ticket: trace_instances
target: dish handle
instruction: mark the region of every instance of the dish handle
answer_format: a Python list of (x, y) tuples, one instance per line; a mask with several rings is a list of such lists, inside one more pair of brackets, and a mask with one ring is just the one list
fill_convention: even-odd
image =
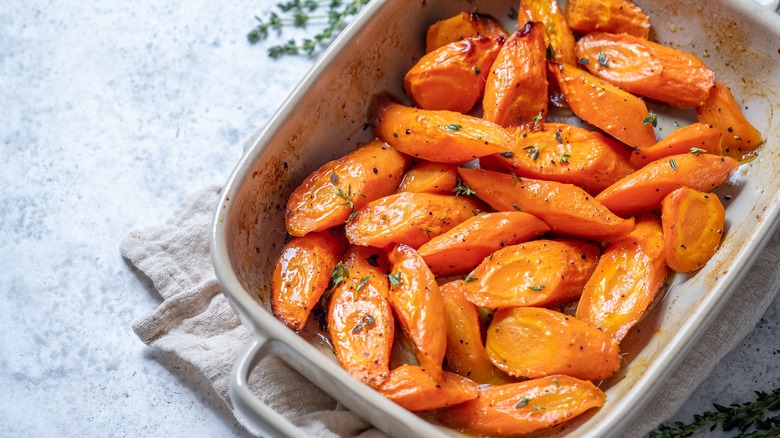
[(261, 432), (266, 436), (275, 437), (296, 437), (306, 438), (304, 432), (293, 424), (285, 417), (268, 406), (255, 396), (252, 392), (248, 382), (250, 375), (261, 359), (271, 352), (271, 343), (268, 338), (255, 337), (240, 357), (233, 370), (229, 384), (229, 395), (237, 413), (253, 427)]

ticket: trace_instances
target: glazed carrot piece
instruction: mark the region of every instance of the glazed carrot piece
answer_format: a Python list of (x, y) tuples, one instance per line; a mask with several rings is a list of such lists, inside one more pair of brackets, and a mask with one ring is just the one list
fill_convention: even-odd
[(724, 154), (738, 160), (747, 154), (753, 151), (763, 142), (760, 132), (753, 127), (746, 119), (728, 87), (724, 84), (716, 82), (711, 89), (708, 97), (704, 104), (696, 109), (696, 113), (698, 121), (715, 127), (722, 135), (722, 145)]
[(552, 306), (568, 302), (578, 298), (582, 292), (584, 286), (594, 271), (599, 257), (599, 250), (595, 243), (571, 239), (551, 240), (543, 239), (505, 247), (495, 252), (487, 258), (468, 275), (463, 286), (463, 292), (468, 300), (479, 306), (491, 309), (515, 306), (532, 306), (543, 307)]
[[(557, 0), (521, 0), (518, 10), (517, 28), (521, 28), (528, 22), (541, 22), (545, 30), (545, 45), (547, 49), (548, 58), (560, 63), (575, 64), (574, 48), (575, 40)], [(550, 53), (554, 56), (549, 58)]]
[(541, 179), (576, 185), (594, 195), (635, 170), (629, 161), (629, 149), (618, 142), (600, 133), (569, 125), (554, 123), (546, 123), (543, 130), (530, 130), (525, 127), (511, 127), (506, 130), (515, 137), (517, 146), (514, 150), (494, 156), (503, 167), (518, 175), (531, 178)]
[(442, 20), (433, 24), (428, 28), (426, 36), (426, 53), (429, 53), (445, 45), (470, 38), (481, 36), (493, 39), (504, 39), (508, 37), (507, 33), (500, 23), (492, 17), (488, 15), (471, 12), (461, 12), (461, 13), (448, 19)]
[(654, 145), (646, 148), (641, 148), (633, 151), (630, 160), (632, 165), (638, 169), (653, 161), (672, 155), (687, 153), (699, 154), (703, 153), (722, 155), (721, 133), (711, 125), (700, 123), (694, 123), (675, 130)]
[(358, 212), (354, 219), (346, 225), (345, 230), (350, 243), (358, 245), (379, 247), (383, 248), (394, 243), (405, 243), (415, 249), (432, 238), (445, 232), (478, 213), (484, 206), (474, 197), (403, 192), (384, 197), (370, 203)]
[(650, 114), (644, 102), (639, 98), (593, 75), (574, 66), (564, 64), (548, 63), (550, 72), (560, 87), (567, 102), (574, 113), (588, 123), (597, 127), (629, 146), (636, 148), (647, 147), (657, 143), (652, 125), (646, 122)]
[(610, 244), (602, 254), (594, 273), (585, 286), (576, 310), (576, 317), (596, 327), (612, 337), (617, 342), (621, 341), (632, 326), (638, 322), (661, 288), (669, 271), (665, 261), (664, 248), (664, 236), (662, 232), (660, 220), (655, 215), (644, 215), (637, 219), (635, 230), (627, 236)]
[(441, 276), (460, 274), (471, 270), (491, 253), (505, 246), (524, 242), (551, 229), (543, 221), (528, 213), (513, 211), (481, 214), (468, 219), (449, 231), (436, 237), (419, 247), (418, 252), (424, 259), (434, 274)]
[(577, 318), (547, 309), (532, 307), (515, 307), (501, 309), (496, 312), (487, 332), (486, 350), (493, 363), (500, 369), (510, 375), (527, 377), (532, 379), (557, 374), (565, 374), (579, 379), (596, 381), (605, 379), (615, 373), (619, 368), (620, 357), (618, 347), (609, 335)]
[(379, 140), (373, 140), (338, 159), (327, 163), (308, 176), (298, 188), (289, 197), (285, 212), (286, 229), (291, 236), (302, 236), (313, 231), (320, 231), (345, 223), (352, 214), (370, 201), (395, 192), (410, 162), (409, 158)]
[(669, 266), (676, 272), (691, 272), (703, 267), (715, 253), (720, 245), (725, 229), (725, 210), (717, 195), (698, 191), (686, 187), (682, 187), (667, 195), (662, 202), (662, 212), (663, 234), (665, 241), (665, 258)]
[(503, 39), (496, 40), (481, 36), (477, 36), (450, 43), (426, 54), (408, 71), (404, 78), (404, 85), (406, 93), (416, 107), (429, 110), (445, 110), (466, 113), (482, 98), (488, 73), (503, 43)]
[(519, 177), (512, 175), (478, 169), (459, 168), (458, 172), (463, 183), (476, 192), (476, 196), (484, 201), (497, 211), (521, 211), (532, 214), (542, 220), (555, 232), (571, 236), (601, 241), (611, 241), (627, 235), (634, 227), (634, 220), (620, 218), (582, 189), (573, 185), (541, 180)]
[(505, 127), (533, 121), (544, 121), (547, 111), (546, 45), (544, 41), (544, 29), (541, 23), (529, 22), (509, 37), (499, 52), (487, 76), (483, 101), (484, 119)]
[(469, 433), (496, 436), (505, 436), (531, 433), (560, 425), (593, 408), (601, 407), (605, 400), (605, 394), (591, 382), (574, 378), (566, 375), (555, 375), (537, 379), (504, 385), (487, 387), (480, 390), (479, 397), (458, 405), (437, 412), (437, 420), (450, 427)]
[(442, 364), (446, 347), (447, 320), (444, 302), (439, 291), (434, 275), (414, 249), (406, 245), (397, 245), (387, 256), (392, 264), (390, 277), (390, 290), (389, 299), (404, 332), (409, 340), (413, 342), (416, 355), (421, 365), (434, 380), (440, 380), (442, 375)]
[(740, 164), (731, 158), (707, 154), (693, 154), (689, 153), (670, 156), (650, 163), (601, 192), (596, 199), (617, 215), (627, 217), (659, 209), (664, 196), (679, 188), (685, 186), (701, 191), (711, 191), (728, 180)]
[(444, 284), (439, 287), (440, 292), (445, 304), (447, 319), (447, 340), (445, 356), (448, 370), (470, 379), (481, 384), (501, 384), (510, 382), (511, 378), (507, 376), (492, 364), (483, 346), (481, 326), (477, 307), (464, 297), (462, 290), (464, 284), (462, 280), (456, 280)]
[(398, 192), (410, 192), (440, 194), (450, 194), (456, 186), (458, 177), (457, 172), (457, 165), (451, 164), (422, 161), (407, 171), (398, 189)]
[(341, 230), (332, 230), (310, 233), (305, 236), (293, 238), (285, 246), (276, 263), (272, 279), (271, 304), (274, 316), (293, 330), (298, 331), (303, 328), (311, 311), (327, 288), (331, 280), (331, 273), (340, 260), (346, 249), (346, 241)]
[(576, 44), (575, 52), (580, 61), (593, 74), (631, 93), (671, 105), (684, 108), (692, 108), (703, 104), (708, 97), (710, 88), (714, 85), (714, 73), (699, 58), (686, 52), (626, 34), (616, 34), (597, 32), (583, 36)]
[(375, 134), (401, 152), (425, 160), (444, 163), (462, 163), (478, 157), (508, 151), (514, 139), (500, 126), (489, 121), (455, 112), (442, 110), (437, 111), (412, 108), (387, 101), (378, 104), (372, 119)]
[(328, 331), (337, 357), (342, 367), (353, 376), (373, 387), (378, 388), (388, 377), (390, 356), (394, 335), (394, 320), (390, 304), (388, 300), (389, 288), (386, 257), (382, 251), (374, 248), (352, 246), (347, 251), (342, 264), (337, 266), (333, 273), (334, 287), (328, 310)]
[(650, 19), (642, 9), (630, 0), (571, 0), (566, 2), (565, 15), (570, 28), (579, 34), (587, 34), (595, 32), (624, 33), (642, 38), (648, 39), (651, 25)]
[(412, 412), (424, 412), (452, 406), (476, 398), (479, 394), (479, 385), (471, 380), (454, 373), (443, 372), (441, 379), (435, 380), (421, 367), (406, 364), (390, 371), (390, 376), (378, 390), (389, 399)]

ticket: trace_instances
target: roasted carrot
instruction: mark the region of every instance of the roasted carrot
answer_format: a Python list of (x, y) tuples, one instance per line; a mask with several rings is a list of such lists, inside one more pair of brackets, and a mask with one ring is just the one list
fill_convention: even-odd
[(627, 145), (635, 148), (648, 147), (656, 143), (653, 126), (647, 121), (650, 115), (644, 102), (639, 98), (587, 72), (566, 64), (548, 63), (551, 74), (557, 81), (569, 106), (574, 113), (587, 122), (599, 128)]
[(577, 185), (589, 193), (594, 195), (635, 170), (629, 161), (629, 149), (618, 142), (600, 133), (569, 125), (554, 123), (546, 123), (543, 130), (530, 130), (523, 127), (511, 127), (506, 130), (516, 138), (516, 150), (494, 155), (495, 159), (505, 168), (521, 176)]
[(593, 243), (572, 239), (550, 240), (543, 239), (505, 247), (495, 252), (471, 272), (464, 281), (463, 292), (467, 299), (479, 306), (491, 309), (515, 306), (535, 306), (540, 307), (553, 306), (571, 301), (579, 297), (585, 284), (595, 269), (599, 254), (599, 248)]
[(564, 374), (580, 379), (597, 381), (605, 379), (615, 373), (619, 368), (620, 357), (618, 347), (609, 335), (577, 318), (547, 309), (532, 307), (515, 307), (501, 309), (496, 312), (487, 332), (486, 350), (493, 363), (500, 369), (510, 375), (527, 377), (532, 379), (557, 374)]
[(572, 64), (577, 63), (574, 54), (574, 48), (575, 40), (563, 13), (558, 4), (557, 0), (521, 0), (518, 10), (517, 28), (521, 28), (528, 22), (541, 22), (545, 30), (545, 45), (547, 49), (547, 57), (557, 62)]
[(739, 165), (736, 161), (730, 158), (708, 154), (694, 154), (688, 153), (670, 156), (650, 163), (601, 192), (595, 198), (617, 215), (627, 217), (641, 213), (660, 209), (663, 198), (676, 189), (685, 186), (701, 191), (711, 191), (728, 180)]
[(405, 175), (398, 189), (398, 192), (411, 192), (441, 194), (450, 194), (456, 186), (458, 177), (457, 170), (458, 165), (425, 161), (421, 161), (410, 169)]
[(493, 63), (496, 58), (503, 43), (503, 39), (496, 40), (481, 36), (476, 36), (447, 44), (425, 55), (408, 71), (404, 78), (405, 91), (416, 107), (431, 110), (445, 110), (466, 113), (482, 98), (487, 77)]
[(544, 121), (546, 117), (547, 103), (546, 45), (544, 41), (544, 29), (541, 23), (529, 22), (509, 37), (499, 52), (487, 76), (483, 101), (483, 118), (504, 127), (537, 121)]
[(721, 242), (725, 229), (725, 210), (717, 195), (683, 187), (672, 192), (663, 199), (662, 209), (663, 234), (665, 242), (665, 258), (669, 266), (676, 272), (692, 272), (704, 266), (717, 250)]
[(595, 32), (624, 33), (642, 38), (648, 38), (651, 25), (650, 19), (642, 9), (630, 0), (570, 0), (566, 2), (565, 15), (571, 29), (581, 34), (587, 34)]
[(511, 379), (495, 367), (488, 357), (483, 344), (481, 327), (477, 307), (465, 298), (462, 289), (464, 284), (462, 280), (456, 280), (441, 285), (439, 289), (445, 304), (447, 319), (447, 343), (445, 355), (448, 370), (468, 378), (480, 384), (498, 384), (509, 383)]
[[(386, 257), (382, 251), (375, 248), (351, 246), (347, 251), (342, 264), (337, 266), (333, 273), (334, 287), (328, 310), (328, 331), (337, 357), (342, 367), (353, 376), (375, 388), (380, 386), (388, 377), (390, 355), (394, 337), (394, 319), (388, 298), (389, 292), (389, 284), (387, 276)], [(384, 263), (376, 262), (383, 259)]]
[(577, 379), (566, 375), (554, 375), (522, 382), (484, 388), (480, 390), (479, 397), (458, 405), (437, 412), (437, 420), (448, 426), (468, 433), (504, 436), (530, 433), (557, 426), (570, 420), (592, 408), (602, 407), (606, 395), (591, 382)]
[(461, 12), (460, 14), (444, 20), (439, 21), (429, 26), (426, 36), (426, 53), (429, 53), (447, 44), (478, 36), (487, 37), (493, 39), (504, 39), (508, 36), (505, 30), (499, 22), (489, 15), (470, 12)]
[(294, 238), (286, 244), (276, 263), (271, 284), (271, 302), (273, 314), (286, 325), (297, 332), (303, 328), (311, 311), (327, 288), (331, 280), (331, 272), (340, 260), (346, 248), (346, 241), (341, 230), (332, 229), (321, 232), (314, 232), (301, 237)]
[(763, 142), (760, 132), (747, 121), (728, 87), (724, 84), (716, 82), (710, 90), (707, 100), (696, 111), (698, 121), (714, 126), (722, 135), (722, 145), (724, 154), (738, 160), (747, 154), (753, 151)]
[(372, 118), (375, 134), (393, 146), (396, 150), (418, 158), (436, 162), (449, 163), (462, 163), (478, 157), (508, 151), (513, 139), (501, 126), (486, 120), (450, 111), (440, 111), (417, 109), (386, 101), (378, 102)]
[(405, 364), (390, 371), (389, 377), (378, 390), (390, 400), (413, 412), (424, 412), (452, 406), (476, 398), (479, 394), (479, 385), (471, 380), (454, 373), (444, 372), (438, 381), (422, 368), (418, 366)]
[(721, 139), (723, 135), (712, 126), (701, 123), (694, 123), (677, 129), (669, 134), (653, 146), (634, 150), (630, 159), (631, 163), (638, 169), (653, 161), (672, 155), (687, 153), (698, 154), (707, 153), (715, 155), (722, 155)]
[(345, 227), (346, 234), (350, 242), (357, 245), (366, 245), (384, 248), (394, 243), (404, 243), (412, 247), (417, 248), (432, 238), (445, 232), (478, 213), (483, 207), (480, 201), (470, 196), (458, 196), (403, 192), (384, 197), (370, 203), (358, 212), (356, 216)]
[(632, 327), (641, 317), (660, 290), (669, 271), (665, 261), (664, 248), (664, 237), (658, 216), (648, 214), (638, 217), (635, 230), (627, 236), (612, 243), (603, 252), (593, 275), (587, 282), (577, 307), (576, 317), (598, 328), (612, 337), (616, 342), (620, 342)]
[(515, 244), (526, 241), (551, 229), (543, 221), (530, 214), (522, 212), (498, 212), (478, 215), (468, 219), (449, 231), (436, 237), (419, 247), (418, 252), (425, 260), (432, 271), (437, 275), (453, 275), (466, 272), (474, 268), (486, 257), (491, 253), (505, 246)]
[(327, 163), (308, 176), (298, 188), (289, 197), (285, 212), (286, 229), (291, 236), (302, 236), (313, 231), (320, 231), (345, 223), (353, 213), (369, 202), (391, 193), (395, 192), (410, 162), (409, 158), (395, 150), (382, 141), (373, 140), (340, 158)]
[(580, 61), (593, 74), (631, 93), (671, 105), (684, 108), (692, 108), (703, 104), (708, 97), (710, 88), (714, 85), (714, 73), (698, 57), (677, 49), (665, 46), (632, 35), (597, 32), (586, 35), (576, 42), (575, 52)]
[(498, 211), (522, 211), (533, 215), (541, 219), (554, 231), (566, 235), (601, 241), (611, 241), (627, 235), (634, 227), (634, 219), (623, 219), (615, 215), (593, 197), (580, 188), (569, 184), (519, 177), (512, 175), (478, 169), (459, 168), (458, 172), (463, 183), (476, 192), (476, 196)]
[(387, 256), (392, 264), (391, 271), (388, 277), (390, 282), (390, 302), (407, 337), (414, 345), (416, 355), (421, 365), (431, 376), (435, 380), (440, 380), (442, 373), (442, 364), (445, 353), (447, 323), (445, 305), (438, 288), (434, 275), (414, 249), (406, 245), (397, 245)]

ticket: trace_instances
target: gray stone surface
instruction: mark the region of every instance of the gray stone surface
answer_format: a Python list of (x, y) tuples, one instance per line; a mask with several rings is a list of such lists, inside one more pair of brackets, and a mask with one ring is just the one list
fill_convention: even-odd
[[(130, 330), (132, 321), (160, 303), (148, 281), (119, 257), (118, 243), (131, 230), (158, 224), (190, 193), (206, 185), (223, 183), (241, 154), (242, 141), (263, 126), (311, 65), (311, 60), (297, 56), (278, 61), (268, 59), (263, 48), (247, 45), (244, 35), (253, 25), (253, 18), (276, 2), (269, 0), (221, 2), (160, 0), (139, 2), (12, 0), (0, 3), (0, 300), (0, 436), (242, 436), (246, 434), (202, 377), (183, 362), (145, 347)], [(773, 389), (779, 382), (780, 297), (748, 339), (734, 351), (701, 387), (676, 419), (684, 420), (716, 401), (723, 403), (751, 399), (753, 389)]]

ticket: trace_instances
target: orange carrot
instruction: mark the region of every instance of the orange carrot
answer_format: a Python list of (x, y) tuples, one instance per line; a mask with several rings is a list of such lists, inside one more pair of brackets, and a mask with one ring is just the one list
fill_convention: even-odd
[(494, 39), (507, 38), (507, 33), (498, 21), (488, 15), (471, 12), (461, 12), (461, 13), (448, 19), (442, 20), (433, 24), (428, 28), (426, 38), (426, 53), (429, 53), (447, 44), (478, 36), (482, 36)]
[(478, 384), (466, 378), (454, 373), (444, 372), (441, 379), (435, 380), (421, 367), (406, 364), (390, 371), (389, 377), (378, 390), (390, 400), (413, 412), (424, 412), (452, 406), (476, 398), (479, 394), (479, 388)]
[(574, 66), (563, 64), (549, 63), (549, 70), (558, 83), (571, 110), (578, 116), (587, 122), (599, 128), (624, 143), (634, 148), (651, 146), (656, 140), (652, 125), (647, 122), (650, 115), (644, 102), (639, 98), (593, 75)]
[(699, 154), (706, 153), (717, 155), (722, 155), (721, 133), (712, 126), (701, 123), (695, 123), (682, 127), (672, 132), (653, 146), (634, 150), (630, 159), (631, 163), (638, 169), (653, 161), (672, 155), (687, 153)]
[(724, 84), (716, 82), (704, 104), (696, 109), (697, 118), (700, 122), (714, 126), (722, 135), (722, 145), (724, 154), (738, 160), (747, 154), (753, 151), (763, 142), (760, 132), (747, 121), (728, 87)]
[(406, 245), (402, 244), (395, 247), (389, 254), (389, 259), (392, 264), (391, 272), (388, 277), (390, 282), (390, 302), (408, 339), (413, 342), (420, 365), (427, 371), (434, 380), (440, 380), (442, 375), (442, 362), (445, 354), (447, 322), (444, 302), (441, 296), (434, 276), (414, 249)]
[(434, 194), (402, 192), (384, 197), (370, 203), (358, 212), (354, 219), (346, 225), (345, 232), (350, 242), (357, 245), (365, 245), (383, 248), (394, 243), (404, 243), (412, 247), (417, 248), (432, 238), (446, 232), (479, 212), (483, 207), (479, 201), (469, 196), (438, 195)]
[(706, 193), (684, 187), (674, 191), (665, 197), (662, 204), (663, 235), (666, 243), (665, 248), (666, 262), (675, 272), (692, 272), (704, 266), (717, 250), (721, 242), (725, 228), (725, 209), (716, 194)]
[(626, 34), (598, 33), (587, 34), (576, 43), (575, 52), (580, 61), (593, 74), (631, 93), (678, 107), (690, 108), (702, 105), (708, 97), (710, 88), (714, 85), (714, 73), (697, 57), (679, 50)]
[(619, 369), (620, 356), (617, 344), (605, 333), (587, 323), (565, 314), (542, 308), (528, 307), (515, 307), (497, 310), (487, 332), (486, 350), (494, 364), (503, 371), (513, 376), (522, 376), (532, 379), (557, 374), (565, 374), (579, 379), (599, 381), (609, 377)]
[(630, 0), (570, 0), (566, 2), (565, 15), (571, 29), (581, 34), (586, 34), (594, 32), (624, 33), (643, 38), (648, 38), (651, 25), (650, 19), (642, 9)]
[(479, 397), (458, 405), (437, 412), (437, 420), (446, 425), (468, 433), (501, 436), (526, 434), (557, 426), (570, 420), (592, 408), (602, 407), (606, 395), (591, 382), (577, 379), (566, 375), (552, 375), (544, 378), (480, 389)]
[(437, 275), (453, 275), (466, 272), (474, 268), (486, 257), (491, 253), (507, 245), (512, 245), (526, 241), (551, 229), (545, 223), (531, 214), (520, 212), (498, 212), (478, 215), (468, 219), (449, 231), (436, 237), (419, 247), (418, 252), (425, 260), (432, 271)]
[(547, 95), (546, 48), (543, 25), (539, 23), (529, 22), (509, 38), (500, 50), (487, 76), (483, 101), (484, 119), (505, 127), (535, 121), (544, 121), (547, 110)]
[(504, 40), (495, 40), (485, 37), (479, 36), (447, 44), (423, 56), (407, 73), (404, 78), (405, 91), (416, 107), (431, 110), (446, 110), (464, 113), (468, 112), (483, 95), (486, 80), (492, 64), (496, 58)]
[(554, 231), (566, 235), (601, 241), (610, 241), (624, 236), (634, 229), (634, 219), (622, 219), (614, 214), (581, 188), (568, 184), (526, 178), (478, 169), (459, 168), (458, 172), (464, 184), (476, 191), (476, 195), (498, 211), (522, 211), (533, 215), (541, 219)]
[(635, 170), (629, 161), (629, 149), (618, 142), (602, 134), (573, 126), (547, 122), (543, 130), (531, 130), (523, 128), (511, 127), (506, 130), (515, 137), (517, 146), (515, 150), (495, 155), (496, 159), (504, 167), (521, 176), (577, 185), (589, 193), (594, 195)]
[(439, 289), (445, 304), (447, 319), (447, 342), (445, 354), (447, 369), (481, 384), (500, 384), (507, 383), (512, 380), (502, 372), (496, 369), (488, 357), (483, 345), (481, 327), (477, 307), (466, 299), (462, 292), (463, 280), (456, 280), (441, 285)]
[(658, 210), (664, 197), (676, 189), (685, 186), (701, 191), (710, 191), (727, 181), (740, 164), (731, 158), (707, 154), (693, 154), (689, 153), (670, 156), (650, 163), (641, 169), (617, 182), (597, 195), (596, 199), (616, 214), (623, 217), (633, 216), (642, 212)]
[(558, 4), (557, 0), (521, 0), (518, 10), (518, 28), (522, 28), (529, 21), (541, 22), (545, 30), (545, 45), (547, 48), (548, 59), (552, 53), (552, 60), (561, 63), (575, 64), (574, 48), (575, 40), (563, 13)]
[(612, 337), (616, 342), (620, 342), (632, 327), (642, 316), (661, 288), (669, 271), (664, 257), (664, 237), (659, 219), (653, 215), (645, 215), (637, 219), (636, 229), (627, 236), (610, 244), (602, 254), (594, 273), (585, 285), (583, 293), (577, 307), (576, 317), (598, 328)]
[(456, 165), (450, 164), (422, 161), (410, 169), (405, 175), (398, 189), (398, 192), (410, 192), (440, 194), (450, 194), (456, 186), (458, 177)]
[(599, 249), (595, 244), (585, 241), (563, 239), (561, 240), (538, 240), (510, 246), (500, 249), (487, 258), (466, 277), (463, 287), (463, 291), (467, 299), (479, 306), (492, 309), (515, 306), (535, 306), (542, 307), (558, 305), (578, 298), (582, 292), (584, 285), (595, 269), (599, 254)]
[(327, 288), (331, 280), (331, 272), (340, 260), (346, 248), (346, 242), (341, 230), (332, 230), (310, 233), (305, 236), (294, 238), (286, 244), (276, 263), (272, 279), (271, 303), (274, 316), (295, 331), (301, 330), (305, 324), (311, 311)]
[(386, 101), (378, 103), (372, 122), (375, 134), (393, 146), (396, 150), (418, 158), (441, 163), (462, 163), (479, 157), (509, 150), (513, 138), (500, 126), (489, 121), (451, 111), (440, 111), (417, 109)]
[(320, 231), (345, 223), (352, 214), (370, 201), (394, 192), (409, 164), (409, 158), (390, 147), (382, 141), (373, 140), (353, 151), (341, 158), (327, 163), (308, 176), (298, 188), (291, 194), (286, 207), (285, 220), (288, 233), (293, 236), (301, 236), (313, 231)]
[(337, 266), (333, 274), (335, 285), (328, 309), (328, 331), (337, 357), (342, 367), (353, 376), (375, 388), (380, 386), (387, 379), (389, 372), (389, 361), (394, 335), (394, 320), (391, 307), (388, 300), (389, 288), (385, 263), (375, 263), (379, 266), (373, 266), (370, 260), (377, 260), (377, 255), (386, 260), (382, 251), (374, 248), (352, 246), (347, 251), (342, 265)]

